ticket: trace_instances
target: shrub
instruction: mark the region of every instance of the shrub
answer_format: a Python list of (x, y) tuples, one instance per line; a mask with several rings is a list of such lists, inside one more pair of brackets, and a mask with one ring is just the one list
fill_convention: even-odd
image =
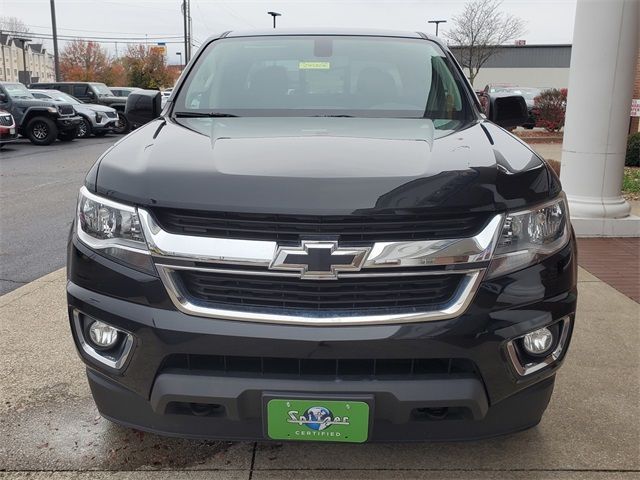
[(564, 126), (567, 98), (567, 89), (550, 89), (542, 92), (534, 100), (534, 114), (536, 118), (536, 126), (545, 128), (548, 132), (557, 132)]
[(628, 139), (627, 146), (625, 161), (625, 166), (630, 167), (640, 167), (640, 132), (638, 132), (633, 134), (629, 135)]

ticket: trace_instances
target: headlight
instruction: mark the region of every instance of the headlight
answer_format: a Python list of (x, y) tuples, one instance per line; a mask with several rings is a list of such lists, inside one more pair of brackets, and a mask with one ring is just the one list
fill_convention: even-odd
[(85, 187), (81, 187), (77, 210), (76, 229), (78, 238), (89, 247), (106, 256), (111, 257), (134, 268), (150, 273), (155, 274), (155, 270), (144, 237), (138, 215), (135, 207), (118, 203), (108, 199), (102, 198), (89, 192)]
[(59, 110), (55, 107), (47, 107), (46, 110), (51, 113), (59, 113)]
[(98, 123), (102, 121), (102, 117), (103, 118), (101, 113), (97, 112), (95, 114), (96, 123), (97, 121)]
[(519, 212), (508, 213), (505, 219), (501, 236), (496, 247), (492, 261), (486, 278), (492, 278), (521, 269), (541, 261), (546, 257), (556, 252), (561, 248), (565, 246), (569, 238), (568, 213), (565, 198), (563, 197), (533, 209)]

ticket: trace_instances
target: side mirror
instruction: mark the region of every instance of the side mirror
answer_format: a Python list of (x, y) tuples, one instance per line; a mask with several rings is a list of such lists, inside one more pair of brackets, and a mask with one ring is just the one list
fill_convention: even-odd
[(7, 100), (7, 95), (4, 93), (0, 93), (0, 102), (6, 102)]
[(88, 97), (91, 98), (95, 98), (96, 96), (96, 95), (93, 91), (89, 89), (87, 92)]
[(526, 124), (528, 120), (528, 110), (526, 102), (523, 96), (517, 95), (511, 96), (490, 96), (489, 120), (504, 128), (520, 126)]
[(136, 128), (147, 123), (161, 115), (160, 114), (162, 109), (161, 93), (156, 90), (136, 90), (129, 95), (126, 100), (125, 114), (132, 127)]

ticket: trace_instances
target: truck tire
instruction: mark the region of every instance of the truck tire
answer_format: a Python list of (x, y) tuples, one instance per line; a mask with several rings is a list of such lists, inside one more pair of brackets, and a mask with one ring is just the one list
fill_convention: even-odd
[(60, 141), (67, 142), (73, 141), (78, 135), (78, 127), (75, 127), (75, 128), (68, 130), (63, 131), (58, 134), (58, 138)]
[(41, 116), (37, 116), (30, 120), (26, 128), (26, 137), (35, 145), (45, 146), (49, 145), (55, 141), (58, 135), (58, 130), (54, 121), (49, 118)]
[(124, 112), (118, 111), (118, 125), (113, 128), (113, 132), (119, 134), (127, 134), (131, 130), (131, 126)]

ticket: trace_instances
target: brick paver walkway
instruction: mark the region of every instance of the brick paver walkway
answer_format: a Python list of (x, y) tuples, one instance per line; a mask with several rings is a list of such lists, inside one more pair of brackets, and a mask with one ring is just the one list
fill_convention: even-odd
[(592, 274), (640, 304), (640, 238), (579, 238), (578, 243), (578, 264)]

